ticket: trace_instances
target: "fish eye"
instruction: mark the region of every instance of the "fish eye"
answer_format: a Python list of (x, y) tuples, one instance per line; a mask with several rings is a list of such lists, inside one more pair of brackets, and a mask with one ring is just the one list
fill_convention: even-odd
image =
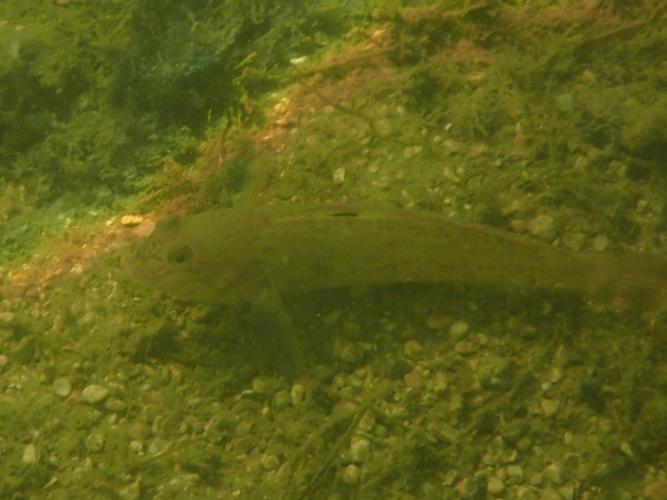
[(171, 248), (167, 255), (167, 261), (172, 264), (179, 265), (183, 265), (188, 263), (192, 260), (193, 256), (193, 251), (191, 247), (186, 245)]

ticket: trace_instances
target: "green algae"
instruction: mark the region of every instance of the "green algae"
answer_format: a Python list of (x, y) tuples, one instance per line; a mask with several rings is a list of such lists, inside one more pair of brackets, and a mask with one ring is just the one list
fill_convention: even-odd
[[(71, 498), (72, 492), (93, 497), (152, 498), (196, 497), (373, 498), (391, 491), (406, 498), (482, 497), (496, 471), (520, 464), (525, 478), (506, 478), (508, 496), (524, 486), (530, 494), (619, 496), (658, 491), (665, 470), (663, 318), (652, 329), (631, 314), (594, 308), (568, 295), (486, 293), (461, 287), (391, 287), (381, 290), (316, 292), (287, 303), (316, 366), (314, 400), (291, 406), (273, 405), (276, 393), (292, 391), (292, 384), (267, 367), (261, 345), (253, 344), (244, 313), (213, 306), (190, 306), (144, 292), (119, 272), (114, 259), (104, 259), (86, 271), (57, 280), (40, 295), (4, 296), (0, 321), (0, 450), (3, 456), (0, 491), (7, 498)], [(302, 202), (358, 200), (442, 211), (456, 220), (520, 229), (541, 213), (553, 217), (552, 239), (578, 250), (590, 249), (596, 236), (605, 234), (612, 248), (637, 247), (660, 254), (664, 248), (664, 170), (660, 164), (659, 90), (664, 84), (664, 70), (654, 60), (666, 41), (648, 4), (643, 12), (622, 1), (595, 12), (617, 27), (600, 29), (577, 18), (577, 9), (546, 1), (518, 11), (501, 1), (483, 14), (446, 22), (451, 38), (439, 37), (430, 16), (463, 6), (441, 2), (416, 25), (414, 12), (392, 6), (335, 23), (299, 43), (265, 35), (278, 14), (257, 4), (252, 17), (264, 23), (221, 51), (246, 73), (230, 86), (215, 59), (214, 41), (226, 40), (212, 21), (194, 27), (200, 44), (188, 43), (193, 20), (205, 18), (205, 2), (189, 2), (192, 15), (173, 23), (178, 42), (147, 36), (143, 47), (132, 22), (135, 11), (152, 27), (185, 13), (174, 1), (158, 12), (147, 2), (40, 4), (40, 13), (18, 9), (27, 3), (7, 1), (0, 17), (12, 20), (12, 32), (1, 32), (2, 156), (2, 195), (25, 188), (25, 197), (9, 194), (2, 211), (3, 271), (19, 271), (13, 255), (22, 251), (25, 262), (51, 228), (58, 234), (56, 200), (66, 191), (65, 210), (78, 222), (89, 204), (123, 212), (112, 198), (145, 189), (162, 193), (146, 210), (186, 193), (200, 202), (185, 207), (202, 209), (233, 198), (243, 183), (227, 177), (198, 150), (193, 135), (209, 127), (207, 103), (236, 108), (229, 121), (210, 121), (209, 139), (233, 126), (264, 123), (277, 97), (261, 94), (304, 79), (337, 108), (310, 95), (314, 114), (303, 114), (278, 155), (246, 153), (248, 160), (271, 164), (266, 199)], [(337, 90), (344, 77), (361, 72), (354, 64), (326, 72), (326, 81), (314, 81), (288, 58), (316, 54), (352, 25), (362, 28), (336, 47), (340, 51), (393, 22), (401, 25), (405, 43), (391, 51), (394, 63), (377, 63), (385, 71)], [(358, 484), (343, 483), (342, 472), (349, 464), (348, 439), (361, 433), (372, 443)], [(446, 325), (433, 329), (424, 322), (429, 317), (468, 321), (471, 332), (463, 339), (449, 339)], [(149, 57), (118, 74), (113, 62), (148, 54), (153, 47), (167, 55), (164, 65), (140, 75), (157, 62)], [(159, 191), (147, 174), (161, 169), (163, 155), (172, 156), (169, 190)], [(90, 404), (76, 398), (93, 382), (109, 388), (108, 401)], [(55, 395), (51, 384), (57, 377), (69, 377), (73, 388), (67, 399)], [(561, 401), (560, 410), (550, 419), (541, 410), (542, 398)], [(415, 340), (424, 347), (417, 359), (404, 356), (405, 340)], [(272, 376), (271, 391), (252, 391), (254, 376)], [(407, 388), (404, 376), (417, 373), (425, 383), (421, 389)], [(183, 117), (176, 102), (191, 81), (197, 93), (186, 96)], [(211, 97), (213, 74), (231, 95)], [(81, 72), (97, 91), (68, 85)], [(216, 186), (196, 184), (188, 172), (216, 181)], [(163, 76), (169, 85), (144, 102), (140, 96), (161, 86)], [(345, 182), (333, 183), (333, 173), (345, 166)], [(56, 207), (40, 219), (30, 207)], [(145, 124), (120, 108), (147, 113)], [(502, 358), (511, 368), (488, 372)], [(91, 29), (84, 17), (107, 20)], [(462, 39), (487, 52), (466, 51)], [(23, 57), (32, 56), (35, 72), (30, 73)], [(138, 95), (122, 94), (128, 80)], [(245, 59), (254, 50), (264, 65)], [(279, 41), (275, 51), (258, 50)]]

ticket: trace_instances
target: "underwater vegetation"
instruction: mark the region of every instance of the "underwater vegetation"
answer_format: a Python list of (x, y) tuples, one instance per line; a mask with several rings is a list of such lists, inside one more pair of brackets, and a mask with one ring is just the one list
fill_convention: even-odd
[[(665, 498), (667, 490), (665, 317), (640, 314), (664, 285), (653, 265), (665, 255), (665, 102), (667, 42), (664, 1), (590, 1), (286, 2), (215, 0), (113, 0), (106, 2), (5, 0), (0, 6), (0, 494), (2, 498), (329, 498)], [(255, 265), (253, 245), (268, 241), (260, 256), (283, 272), (284, 302), (218, 304), (216, 300), (181, 300), (144, 288), (122, 269), (131, 243), (147, 258), (156, 246), (176, 266), (185, 267), (201, 248), (225, 252), (225, 226), (247, 245), (231, 248), (236, 259)], [(357, 233), (341, 229), (385, 211), (432, 218), (455, 234), (458, 278), (442, 284), (428, 268), (437, 251), (417, 244), (437, 237), (408, 223), (386, 233), (373, 226)], [(222, 276), (233, 276), (231, 291), (261, 297), (262, 272), (215, 264), (215, 258), (175, 285), (185, 299)], [(339, 250), (307, 268), (332, 226), (313, 225), (313, 208), (333, 206)], [(281, 211), (312, 217), (284, 225), (294, 262), (285, 262), (265, 222)], [(195, 228), (199, 246), (154, 244), (171, 220)], [(272, 336), (287, 322), (307, 369), (292, 376), (289, 357)], [(394, 259), (404, 255), (437, 283), (412, 283), (402, 277)], [(503, 253), (483, 243), (466, 248), (468, 226), (472, 238), (494, 235), (518, 245)], [(537, 252), (547, 262), (576, 263), (565, 280), (556, 266), (534, 264)], [(165, 277), (139, 261), (154, 286)], [(550, 278), (531, 288), (524, 273)], [(245, 213), (225, 225), (222, 214)], [(400, 218), (382, 216), (385, 230)]]

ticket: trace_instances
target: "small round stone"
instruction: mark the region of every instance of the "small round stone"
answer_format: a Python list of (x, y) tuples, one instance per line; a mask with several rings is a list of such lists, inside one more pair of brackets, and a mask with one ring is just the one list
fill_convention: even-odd
[(351, 364), (356, 362), (361, 356), (361, 354), (353, 342), (344, 342), (341, 346), (337, 353), (337, 356), (340, 361)]
[(562, 476), (562, 471), (561, 467), (557, 464), (554, 463), (547, 466), (544, 471), (544, 477), (550, 481), (555, 484), (561, 484), (563, 479)]
[(467, 341), (463, 340), (456, 343), (454, 349), (456, 353), (465, 355), (467, 354), (471, 354), (477, 351), (477, 347), (474, 343)]
[(357, 463), (361, 463), (366, 459), (369, 454), (370, 450), (370, 442), (368, 439), (361, 437), (353, 439), (350, 445), (350, 451), (349, 451), (351, 460)]
[(447, 315), (437, 314), (435, 315), (431, 315), (427, 317), (426, 322), (426, 326), (431, 329), (436, 330), (444, 330), (451, 322), (450, 318)]
[(544, 214), (539, 214), (528, 221), (527, 229), (530, 234), (538, 238), (546, 240), (553, 238), (555, 233), (554, 222), (553, 218), (551, 216)]
[(576, 104), (574, 95), (570, 93), (564, 93), (556, 96), (556, 106), (558, 110), (564, 113), (568, 113), (573, 111)]
[(55, 393), (59, 396), (64, 398), (69, 396), (71, 392), (71, 384), (70, 380), (66, 377), (59, 377), (54, 380), (52, 386)]
[(503, 481), (499, 477), (493, 476), (488, 479), (487, 484), (487, 491), (492, 494), (496, 495), (502, 493), (505, 489), (505, 485)]
[(290, 406), (292, 402), (290, 394), (286, 391), (282, 390), (276, 393), (273, 399), (273, 407), (277, 409), (282, 409), (286, 408)]
[(593, 243), (593, 247), (595, 251), (597, 251), (601, 252), (607, 249), (609, 242), (608, 238), (604, 235), (599, 235), (594, 238)]
[(541, 401), (541, 406), (543, 414), (547, 417), (554, 416), (558, 412), (560, 405), (558, 400), (555, 400), (546, 398)]
[(16, 317), (15, 313), (9, 312), (0, 312), (0, 326), (4, 327), (8, 327), (12, 326), (15, 322)]
[(85, 443), (86, 449), (90, 452), (94, 453), (98, 452), (102, 450), (104, 446), (104, 435), (99, 432), (92, 433), (86, 438)]
[(257, 376), (252, 380), (251, 385), (252, 389), (256, 394), (263, 395), (267, 395), (271, 393), (275, 388), (276, 384), (274, 380), (268, 377), (262, 376)]
[(295, 406), (302, 402), (305, 392), (305, 387), (301, 384), (296, 383), (292, 387), (290, 394), (292, 405)]
[(465, 321), (458, 321), (450, 326), (449, 333), (450, 337), (455, 340), (459, 340), (463, 338), (467, 333), (469, 329), (469, 324)]
[(280, 464), (280, 460), (276, 455), (270, 454), (264, 454), (260, 460), (261, 466), (266, 470), (273, 470), (277, 468)]
[(92, 384), (83, 389), (81, 395), (81, 399), (85, 402), (92, 404), (97, 403), (103, 401), (107, 397), (109, 392), (107, 388), (97, 384)]
[(524, 473), (523, 469), (520, 465), (512, 464), (507, 466), (507, 475), (512, 478), (515, 478), (520, 480), (524, 478)]
[(405, 343), (403, 350), (404, 354), (409, 358), (417, 357), (423, 352), (423, 348), (421, 344), (414, 340), (410, 340)]
[(414, 370), (408, 373), (404, 377), (404, 381), (406, 386), (412, 389), (417, 390), (421, 389), (424, 384), (423, 379), (421, 375), (418, 371)]
[(342, 479), (344, 483), (348, 485), (353, 486), (358, 484), (360, 479), (361, 471), (359, 466), (354, 464), (349, 464), (344, 470), (342, 475)]
[(104, 404), (104, 408), (110, 411), (118, 413), (126, 410), (127, 406), (124, 401), (116, 398), (106, 400)]

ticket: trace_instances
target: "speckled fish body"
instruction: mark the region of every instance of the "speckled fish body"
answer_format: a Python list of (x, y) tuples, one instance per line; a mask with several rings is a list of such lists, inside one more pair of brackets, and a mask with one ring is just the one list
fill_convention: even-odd
[(394, 283), (456, 283), (500, 287), (515, 285), (542, 287), (559, 286), (602, 301), (651, 310), (664, 306), (667, 280), (667, 259), (641, 253), (575, 253), (508, 233), (481, 226), (455, 224), (443, 215), (400, 209), (372, 209), (335, 205), (300, 206), (296, 205), (270, 205), (258, 208), (238, 208), (213, 210), (186, 217), (171, 216), (160, 222), (152, 234), (139, 244), (127, 260), (127, 266), (138, 281), (180, 299), (212, 303), (240, 303), (252, 301), (263, 288), (270, 287), (285, 295), (343, 286), (383, 285)]

